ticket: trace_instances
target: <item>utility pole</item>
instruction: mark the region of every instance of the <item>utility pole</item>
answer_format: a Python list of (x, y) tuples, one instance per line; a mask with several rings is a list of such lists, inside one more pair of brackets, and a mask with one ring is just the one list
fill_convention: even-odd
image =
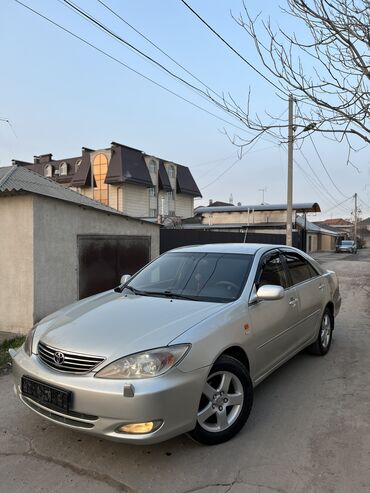
[(357, 197), (357, 193), (355, 193), (354, 196), (355, 205), (354, 210), (354, 236), (353, 240), (355, 241), (355, 244), (357, 244), (357, 230), (358, 212)]
[(288, 171), (287, 176), (288, 180), (287, 187), (287, 209), (286, 232), (286, 245), (292, 246), (292, 207), (293, 185), (293, 144), (294, 140), (293, 131), (293, 95), (291, 94), (289, 95), (288, 128)]

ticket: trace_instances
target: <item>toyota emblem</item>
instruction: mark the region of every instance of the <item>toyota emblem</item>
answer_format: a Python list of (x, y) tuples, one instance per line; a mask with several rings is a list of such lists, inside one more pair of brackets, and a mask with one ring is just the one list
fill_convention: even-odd
[(61, 352), (55, 352), (54, 355), (54, 360), (56, 364), (60, 366), (61, 365), (64, 363), (64, 359), (65, 357), (63, 353)]

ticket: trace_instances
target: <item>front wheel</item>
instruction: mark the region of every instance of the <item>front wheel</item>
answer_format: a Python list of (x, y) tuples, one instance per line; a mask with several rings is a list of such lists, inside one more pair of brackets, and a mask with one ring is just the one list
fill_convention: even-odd
[(197, 423), (195, 429), (189, 434), (192, 438), (201, 443), (209, 445), (214, 445), (227, 441), (237, 434), (244, 425), (247, 420), (250, 413), (253, 401), (253, 386), (247, 370), (237, 359), (223, 354), (213, 365), (202, 392), (197, 415)]
[(332, 339), (332, 334), (334, 327), (334, 319), (331, 311), (327, 308), (326, 308), (322, 317), (320, 328), (317, 340), (310, 346), (309, 345), (308, 349), (311, 353), (322, 356), (326, 354), (329, 350), (331, 345)]

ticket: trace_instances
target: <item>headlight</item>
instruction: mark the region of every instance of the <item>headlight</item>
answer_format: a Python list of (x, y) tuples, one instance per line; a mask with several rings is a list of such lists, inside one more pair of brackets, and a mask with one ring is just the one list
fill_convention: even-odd
[(34, 326), (29, 332), (24, 343), (24, 349), (27, 355), (30, 356), (31, 356), (32, 352), (32, 349), (34, 334), (36, 330), (37, 326)]
[(186, 355), (190, 348), (190, 344), (177, 345), (150, 350), (124, 357), (108, 365), (96, 374), (97, 378), (118, 379), (140, 379), (153, 377), (161, 375), (180, 362), (182, 358)]

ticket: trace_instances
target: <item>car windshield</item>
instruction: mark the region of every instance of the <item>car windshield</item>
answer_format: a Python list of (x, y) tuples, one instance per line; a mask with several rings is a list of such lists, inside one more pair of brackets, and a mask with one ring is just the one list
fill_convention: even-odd
[(179, 252), (170, 252), (160, 257), (146, 267), (130, 280), (126, 287), (135, 293), (150, 296), (161, 296), (224, 303), (236, 300), (240, 295), (247, 279), (254, 256), (245, 254), (211, 253)]
[(345, 246), (349, 246), (353, 244), (353, 241), (347, 240), (344, 241), (343, 242), (342, 240), (341, 245)]

